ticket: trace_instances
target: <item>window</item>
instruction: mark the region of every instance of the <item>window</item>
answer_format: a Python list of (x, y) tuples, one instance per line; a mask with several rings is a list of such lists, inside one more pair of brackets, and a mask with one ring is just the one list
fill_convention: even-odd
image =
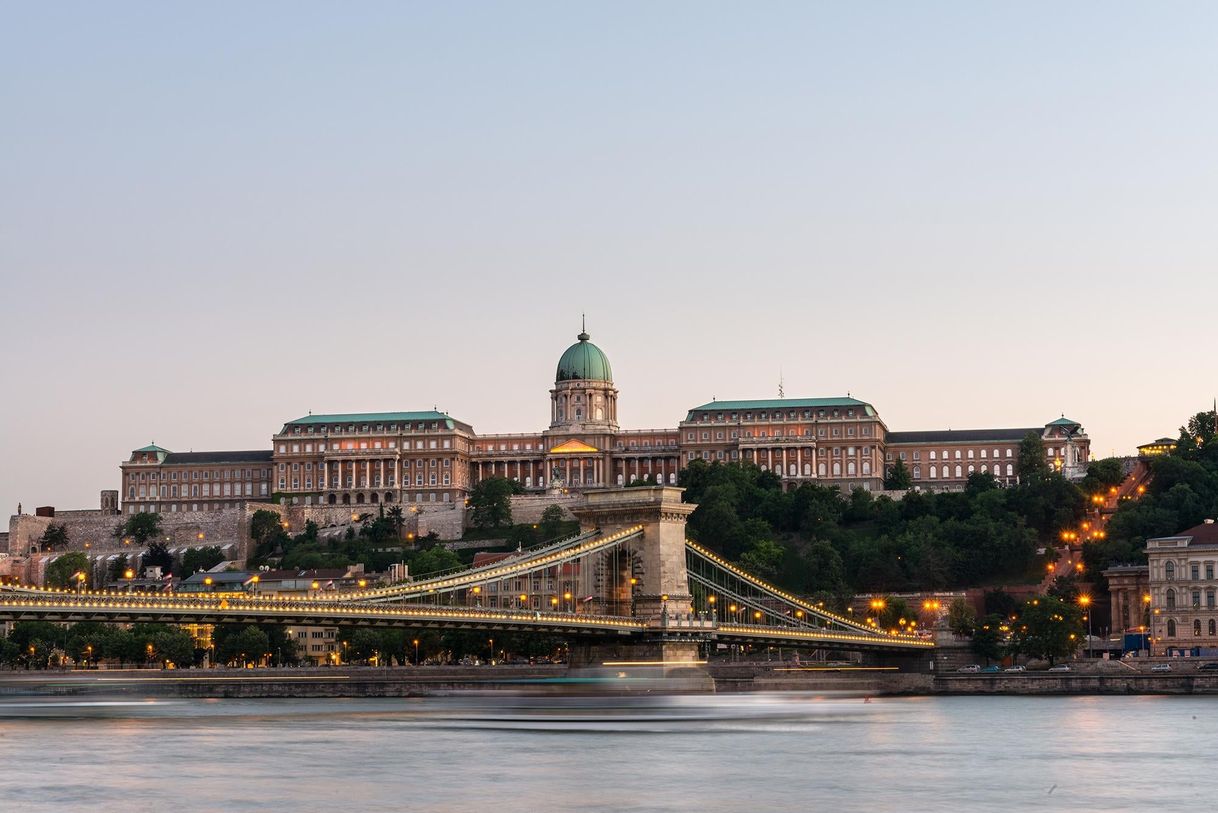
[(1208, 561), (1205, 565), (1205, 576), (1206, 580), (1214, 580), (1214, 563)]
[(1206, 591), (1206, 607), (1209, 609), (1215, 609), (1216, 604), (1215, 599), (1216, 599), (1215, 590), (1211, 589)]
[(1167, 623), (1167, 637), (1172, 638), (1176, 638), (1177, 627), (1175, 619), (1169, 619)]
[(1193, 624), (1193, 637), (1201, 637), (1201, 623), (1200, 619), (1194, 619)]
[(1209, 619), (1208, 624), (1208, 635), (1212, 637), (1218, 634), (1218, 626), (1215, 619)]
[(937, 466), (932, 464), (929, 469), (929, 479), (937, 479), (938, 474), (937, 471)]
[[(1165, 563), (1164, 569), (1165, 575), (1165, 580), (1170, 581), (1174, 581), (1175, 577), (1175, 562), (1169, 561)], [(1174, 591), (1169, 591), (1169, 594), (1173, 596), (1174, 600)]]
[(1169, 588), (1166, 593), (1166, 607), (1168, 610), (1172, 610), (1176, 609), (1176, 594), (1174, 589)]
[(962, 465), (956, 464), (954, 470), (956, 478), (960, 478), (963, 476)]
[(1190, 564), (1190, 577), (1192, 581), (1196, 581), (1200, 579), (1200, 564), (1195, 562)]

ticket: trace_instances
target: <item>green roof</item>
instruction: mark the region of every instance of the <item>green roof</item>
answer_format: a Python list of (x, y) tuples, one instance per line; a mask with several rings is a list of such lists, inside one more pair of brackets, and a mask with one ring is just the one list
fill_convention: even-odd
[(287, 425), (307, 425), (349, 423), (399, 423), (441, 421), (449, 428), (454, 428), (454, 422), (451, 417), (439, 411), (399, 412), (350, 413), (342, 414), (312, 414), (288, 422)]
[(612, 382), (612, 372), (607, 356), (600, 348), (588, 341), (590, 337), (585, 331), (577, 335), (578, 342), (567, 349), (559, 359), (555, 381), (584, 380)]
[(716, 410), (740, 411), (751, 410), (813, 408), (836, 407), (862, 407), (870, 417), (876, 414), (874, 408), (868, 403), (849, 397), (833, 397), (831, 398), (791, 398), (748, 400), (714, 401), (692, 408), (689, 413)]
[(1078, 422), (1070, 419), (1066, 419), (1064, 416), (1047, 424), (1047, 426), (1081, 426)]
[(169, 453), (169, 450), (165, 449), (154, 444), (151, 444), (133, 451), (138, 452), (148, 452)]

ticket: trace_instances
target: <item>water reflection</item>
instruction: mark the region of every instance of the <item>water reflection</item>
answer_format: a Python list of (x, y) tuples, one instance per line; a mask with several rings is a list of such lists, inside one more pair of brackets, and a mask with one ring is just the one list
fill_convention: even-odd
[(126, 697), (4, 698), (0, 707), (0, 811), (131, 810), (132, 805), (180, 810), (313, 810), (564, 811), (797, 811), (1062, 810), (1208, 810), (1212, 785), (1205, 746), (1218, 734), (1218, 701), (1208, 698), (1031, 698), (997, 697), (874, 699), (817, 694), (558, 696), (465, 694), (445, 697), (384, 700), (185, 700)]

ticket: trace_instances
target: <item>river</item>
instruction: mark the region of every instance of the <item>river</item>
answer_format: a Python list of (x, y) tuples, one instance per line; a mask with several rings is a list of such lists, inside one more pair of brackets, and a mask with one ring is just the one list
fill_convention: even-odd
[(390, 700), (230, 700), (5, 698), (0, 704), (0, 811), (331, 811), (804, 811), (1213, 810), (1218, 784), (1208, 749), (1218, 742), (1218, 699), (1202, 697), (1000, 697), (864, 698), (753, 694), (664, 698), (535, 700), (508, 695)]

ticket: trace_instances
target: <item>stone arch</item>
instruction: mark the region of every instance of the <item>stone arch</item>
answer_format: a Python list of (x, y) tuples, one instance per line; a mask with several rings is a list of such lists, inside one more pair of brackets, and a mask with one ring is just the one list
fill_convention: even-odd
[(385, 492), (383, 499), (384, 502), (389, 503), (394, 502), (395, 498), (393, 492)]
[(337, 503), (337, 497), (334, 493), (328, 494), (328, 504), (333, 505)]
[(355, 504), (363, 504), (365, 501), (365, 496), (362, 492), (358, 492), (355, 497)]
[(342, 494), (342, 504), (347, 505), (351, 504), (351, 498), (349, 494)]

